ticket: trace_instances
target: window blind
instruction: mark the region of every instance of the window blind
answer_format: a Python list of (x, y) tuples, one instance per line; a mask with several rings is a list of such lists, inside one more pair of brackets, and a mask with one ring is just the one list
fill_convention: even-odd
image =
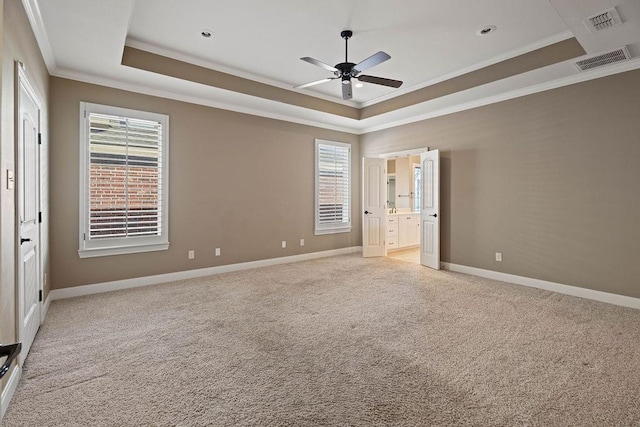
[(350, 224), (350, 150), (349, 146), (318, 143), (317, 149), (317, 226), (332, 225), (344, 226)]
[(90, 156), (89, 175), (89, 229), (86, 238), (90, 240), (150, 236), (158, 236), (162, 235), (163, 177), (162, 171), (164, 158), (162, 139), (163, 128), (161, 122), (97, 113), (89, 113), (89, 152)]

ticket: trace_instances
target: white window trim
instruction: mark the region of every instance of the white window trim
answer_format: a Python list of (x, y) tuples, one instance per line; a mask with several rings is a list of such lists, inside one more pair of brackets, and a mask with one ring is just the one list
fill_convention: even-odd
[[(167, 115), (117, 107), (81, 102), (79, 115), (80, 131), (80, 148), (79, 231), (79, 245), (78, 253), (80, 258), (84, 258), (167, 250), (169, 246), (169, 166), (169, 119)], [(141, 119), (159, 121), (162, 125), (162, 159), (161, 178), (163, 195), (161, 207), (162, 217), (161, 226), (162, 232), (161, 236), (143, 237), (131, 237), (114, 242), (114, 239), (108, 239), (92, 242), (84, 238), (89, 229), (89, 185), (90, 161), (89, 138), (89, 113), (99, 113)]]
[[(351, 151), (351, 145), (346, 143), (317, 139), (316, 138), (314, 147), (315, 165), (315, 192), (314, 196), (315, 200), (314, 214), (315, 220), (315, 226), (314, 235), (323, 235), (352, 232), (351, 218), (353, 205), (352, 202), (352, 174)], [(348, 223), (334, 224), (320, 224), (319, 219), (319, 144), (330, 145), (348, 148), (349, 176), (349, 181), (348, 185), (349, 191), (349, 214)]]

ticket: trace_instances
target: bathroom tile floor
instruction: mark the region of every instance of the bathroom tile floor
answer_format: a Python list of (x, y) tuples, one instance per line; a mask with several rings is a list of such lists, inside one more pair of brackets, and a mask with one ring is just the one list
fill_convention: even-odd
[(420, 249), (417, 247), (413, 248), (390, 252), (387, 255), (388, 257), (400, 260), (420, 264)]

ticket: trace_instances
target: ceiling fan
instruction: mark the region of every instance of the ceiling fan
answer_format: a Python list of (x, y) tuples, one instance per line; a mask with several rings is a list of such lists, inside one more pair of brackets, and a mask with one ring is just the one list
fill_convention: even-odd
[(304, 57), (300, 59), (334, 73), (334, 76), (296, 86), (293, 88), (300, 89), (305, 88), (333, 80), (340, 79), (342, 84), (342, 99), (347, 100), (352, 98), (352, 90), (351, 79), (354, 78), (360, 81), (369, 83), (398, 88), (404, 83), (402, 81), (367, 75), (361, 75), (360, 73), (365, 70), (373, 67), (389, 59), (390, 55), (382, 51), (378, 52), (357, 64), (352, 63), (348, 61), (348, 40), (352, 37), (353, 32), (349, 30), (343, 30), (340, 35), (345, 41), (345, 62), (340, 63), (332, 66), (310, 57)]

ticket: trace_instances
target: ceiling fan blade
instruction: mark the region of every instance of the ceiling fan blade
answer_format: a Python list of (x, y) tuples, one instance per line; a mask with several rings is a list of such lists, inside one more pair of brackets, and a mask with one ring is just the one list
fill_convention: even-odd
[(307, 83), (299, 85), (294, 87), (294, 89), (301, 89), (323, 83), (333, 80), (337, 79), (339, 77), (330, 77), (332, 78), (327, 78)]
[(334, 67), (315, 59), (310, 57), (301, 57), (303, 58), (299, 58), (304, 61), (320, 67), (326, 70), (333, 72), (339, 72), (339, 70)]
[(356, 78), (360, 81), (381, 85), (398, 88), (404, 83), (402, 81), (366, 75), (361, 75)]
[(342, 88), (342, 94), (343, 100), (348, 100), (352, 98), (352, 85), (350, 79), (346, 85), (343, 81)]
[(353, 67), (353, 71), (357, 73), (361, 72), (365, 70), (373, 67), (391, 58), (387, 53), (380, 51), (375, 54), (357, 64)]

